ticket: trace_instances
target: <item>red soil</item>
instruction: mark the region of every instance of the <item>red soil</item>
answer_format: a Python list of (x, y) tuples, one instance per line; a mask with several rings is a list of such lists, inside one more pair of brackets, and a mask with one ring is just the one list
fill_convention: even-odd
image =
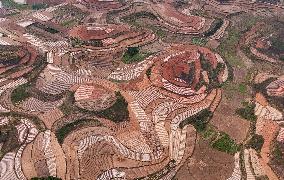
[[(156, 64), (157, 67), (161, 73), (161, 77), (165, 78), (167, 80), (171, 83), (181, 87), (191, 87), (192, 89), (196, 86), (200, 79), (201, 75), (202, 68), (201, 67), (200, 57), (200, 53), (204, 55), (204, 56), (209, 62), (213, 68), (217, 68), (217, 60), (214, 53), (209, 50), (210, 49), (200, 47), (192, 46), (176, 46), (172, 48), (171, 49), (170, 53), (174, 54), (178, 51), (185, 51), (185, 53), (170, 58), (167, 62), (160, 64)], [(183, 73), (187, 75), (190, 71), (194, 71), (194, 75), (193, 80), (191, 84), (186, 83), (188, 82), (179, 81), (175, 78), (180, 78)], [(188, 65), (193, 62), (193, 66), (191, 65), (192, 66)], [(161, 59), (165, 58), (166, 56), (162, 56)], [(167, 56), (170, 55), (170, 54), (167, 54)]]
[[(117, 26), (113, 27), (111, 26), (104, 28), (103, 26), (100, 30), (99, 28), (95, 29), (87, 29), (87, 26), (84, 26), (83, 25), (75, 27), (69, 31), (69, 35), (72, 37), (75, 37), (80, 39), (86, 41), (94, 39), (99, 40), (105, 39), (111, 37), (116, 34), (127, 30), (128, 29), (124, 26)], [(111, 31), (107, 31), (110, 30), (111, 28)]]
[(258, 39), (256, 42), (255, 47), (259, 49), (268, 49), (269, 47), (269, 46), (268, 42), (262, 39)]
[(196, 16), (188, 16), (177, 11), (172, 6), (168, 4), (164, 4), (165, 11), (163, 12), (166, 16), (171, 17), (173, 17), (184, 23), (182, 24), (178, 24), (181, 26), (189, 26), (194, 28), (197, 29), (197, 28), (201, 22), (202, 21), (200, 17)]

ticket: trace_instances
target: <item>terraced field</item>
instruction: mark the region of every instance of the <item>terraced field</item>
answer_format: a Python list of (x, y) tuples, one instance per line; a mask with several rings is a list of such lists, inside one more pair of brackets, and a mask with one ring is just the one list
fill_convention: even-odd
[(283, 49), (282, 18), (284, 13), (283, 4), (240, 1), (217, 1), (213, 0), (197, 1), (109, 0), (63, 0), (59, 2), (27, 1), (28, 5), (20, 5), (12, 1), (5, 1), (5, 7), (0, 9), (0, 180), (51, 179), (84, 179), (95, 180), (127, 179), (186, 180), (191, 179), (202, 180), (283, 179), (284, 129), (283, 111), (284, 107)]

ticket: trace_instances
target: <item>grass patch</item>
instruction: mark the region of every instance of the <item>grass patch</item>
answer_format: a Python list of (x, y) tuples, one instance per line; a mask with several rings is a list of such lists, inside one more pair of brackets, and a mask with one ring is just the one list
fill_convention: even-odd
[(85, 17), (89, 15), (89, 12), (84, 11), (77, 7), (70, 4), (63, 6), (61, 6), (53, 12), (54, 14), (54, 18), (55, 22), (59, 23), (64, 26), (66, 27), (70, 27), (71, 25), (75, 25), (81, 22)]
[(239, 145), (238, 145), (234, 142), (235, 141), (231, 139), (229, 135), (222, 132), (219, 137), (218, 139), (213, 142), (212, 147), (220, 151), (225, 152), (231, 154), (233, 154), (237, 152), (238, 150), (239, 152)]
[(240, 83), (238, 86), (238, 89), (240, 93), (245, 94), (247, 93), (247, 86), (244, 84)]
[(200, 46), (205, 46), (207, 42), (208, 41), (204, 38), (197, 37), (193, 37), (191, 40), (192, 44), (194, 44)]
[(239, 59), (236, 53), (236, 48), (238, 44), (238, 42), (241, 36), (241, 33), (236, 29), (234, 29), (230, 28), (230, 29), (228, 32), (228, 37), (222, 41), (219, 47), (218, 48), (218, 52), (234, 67), (238, 66), (240, 67), (244, 67), (244, 66), (243, 62)]
[(73, 131), (78, 128), (82, 127), (86, 125), (89, 125), (91, 123), (95, 123), (96, 126), (100, 126), (101, 125), (99, 121), (95, 119), (80, 119), (78, 120), (77, 120), (62, 127), (56, 131), (56, 136), (58, 140), (59, 143), (62, 144), (66, 136)]
[(202, 133), (203, 138), (208, 139), (212, 139), (214, 136), (216, 139), (217, 133), (212, 127), (207, 127), (206, 130), (205, 129)]
[(17, 88), (13, 90), (11, 96), (11, 100), (13, 104), (17, 104), (23, 101), (29, 97), (30, 97), (29, 88), (30, 90), (30, 84), (28, 83), (21, 85), (17, 87)]
[(128, 64), (129, 64), (142, 61), (143, 60), (147, 57), (147, 54), (143, 54), (139, 53), (140, 54), (133, 55), (135, 56), (123, 55), (122, 60), (123, 63)]
[(73, 109), (73, 108), (65, 103), (63, 103), (59, 108), (63, 113), (64, 115), (68, 115), (72, 113)]
[(205, 130), (201, 132), (201, 137), (207, 141), (211, 146), (213, 148), (226, 153), (233, 154), (240, 150), (240, 146), (238, 144), (237, 145), (233, 139), (231, 139), (229, 135), (223, 132), (220, 132), (215, 128), (211, 126), (207, 126)]

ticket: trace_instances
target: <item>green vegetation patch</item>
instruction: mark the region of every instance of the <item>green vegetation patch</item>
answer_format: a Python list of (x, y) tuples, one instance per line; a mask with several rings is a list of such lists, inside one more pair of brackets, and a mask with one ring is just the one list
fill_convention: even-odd
[(222, 87), (226, 92), (225, 96), (226, 96), (227, 99), (232, 99), (236, 94), (240, 95), (244, 95), (248, 93), (248, 88), (246, 84), (247, 83), (237, 83), (230, 81), (226, 81), (228, 82), (223, 83)]
[(208, 139), (214, 140), (217, 136), (218, 131), (217, 133), (212, 127), (208, 126), (202, 133), (202, 137), (205, 139), (210, 140)]
[(28, 83), (21, 85), (17, 87), (17, 88), (12, 91), (11, 98), (12, 103), (15, 104), (19, 103), (23, 101), (29, 97), (30, 97), (30, 95), (29, 91), (31, 87), (32, 86)]
[(44, 9), (49, 7), (49, 5), (44, 3), (35, 3), (37, 4), (32, 4), (32, 8), (33, 10), (37, 10)]
[(207, 141), (212, 147), (213, 148), (226, 153), (233, 154), (240, 150), (240, 146), (232, 139), (231, 139), (229, 135), (223, 132), (220, 132), (215, 128), (209, 125), (201, 132), (201, 137)]
[(250, 121), (255, 122), (257, 118), (254, 113), (255, 104), (247, 102), (244, 102), (242, 103), (243, 107), (242, 108), (238, 108), (236, 111), (236, 115), (237, 114), (241, 117), (245, 119)]
[(77, 120), (62, 127), (55, 132), (57, 133), (55, 133), (59, 143), (62, 144), (66, 136), (70, 133), (78, 128), (82, 127), (86, 125), (93, 124), (97, 126), (99, 126), (101, 125), (99, 121), (95, 119), (80, 119), (78, 120)]
[(127, 120), (129, 117), (128, 104), (127, 102), (121, 94), (120, 92), (116, 92), (116, 102), (110, 107), (104, 110), (95, 112), (95, 115), (99, 116), (97, 117), (105, 118), (111, 120), (115, 122), (121, 122)]
[(233, 67), (238, 66), (244, 67), (244, 65), (243, 63), (237, 55), (236, 52), (236, 48), (238, 44), (238, 42), (241, 36), (241, 33), (236, 29), (234, 29), (230, 28), (228, 32), (228, 37), (223, 40), (218, 48), (218, 51), (222, 57), (224, 57)]
[(245, 84), (241, 83), (240, 83), (238, 88), (240, 93), (245, 94), (247, 93), (247, 86)]
[(3, 7), (13, 9), (17, 9), (22, 10), (29, 9), (30, 7), (29, 5), (23, 4), (19, 4), (15, 2), (13, 1), (15, 0), (1, 0)]
[(188, 118), (182, 122), (180, 124), (180, 128), (182, 128), (188, 124), (192, 124), (198, 132), (201, 132), (205, 130), (207, 125), (213, 114), (212, 112), (207, 109), (205, 109), (194, 115)]
[(124, 54), (122, 58), (122, 62), (126, 64), (132, 64), (130, 63), (140, 62), (150, 55), (150, 53), (142, 53), (140, 52), (138, 47), (129, 47), (125, 53)]
[(235, 140), (232, 140), (228, 134), (222, 132), (219, 136), (218, 139), (213, 142), (212, 147), (220, 151), (225, 152), (231, 154), (233, 154), (237, 152), (238, 150), (239, 152), (239, 145), (238, 145), (233, 141)]

